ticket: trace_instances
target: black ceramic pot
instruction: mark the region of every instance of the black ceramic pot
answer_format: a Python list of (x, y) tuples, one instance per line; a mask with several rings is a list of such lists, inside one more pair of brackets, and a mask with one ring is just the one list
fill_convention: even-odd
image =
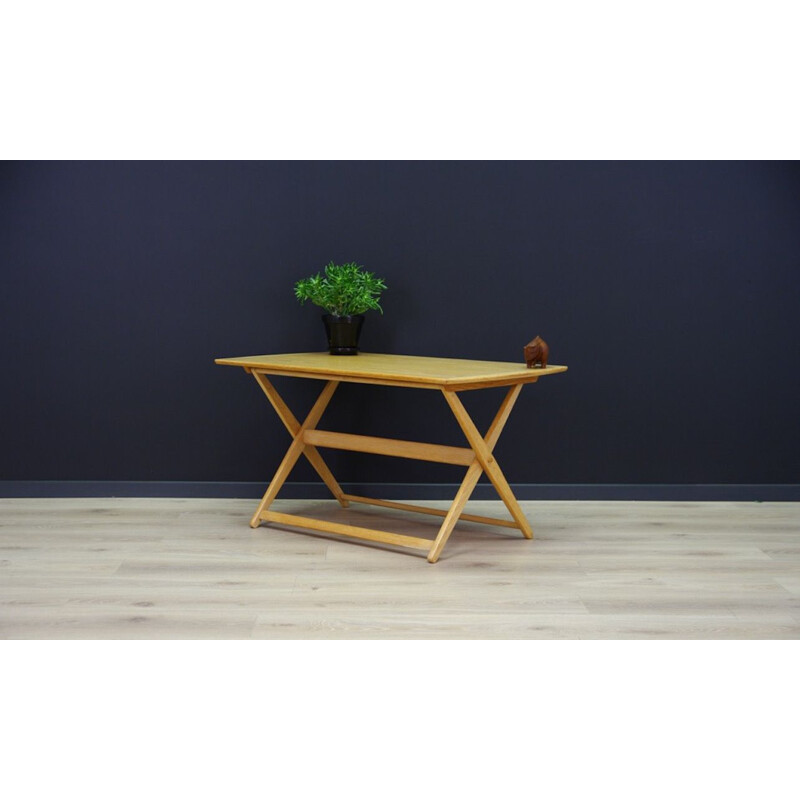
[(358, 342), (361, 329), (364, 319), (364, 315), (339, 316), (327, 314), (322, 316), (328, 340), (330, 355), (358, 355)]

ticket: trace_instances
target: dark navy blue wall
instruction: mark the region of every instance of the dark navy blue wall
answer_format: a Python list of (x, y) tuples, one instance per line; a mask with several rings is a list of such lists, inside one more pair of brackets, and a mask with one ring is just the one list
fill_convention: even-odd
[[(214, 356), (325, 349), (318, 309), (294, 302), (292, 284), (332, 260), (357, 260), (387, 279), (383, 316), (368, 315), (361, 346), (370, 351), (520, 361), (523, 344), (538, 333), (551, 344), (551, 362), (569, 365), (570, 371), (526, 388), (497, 449), (511, 483), (800, 483), (800, 170), (796, 163), (659, 162), (226, 162), (6, 163), (0, 172), (0, 346), (2, 353), (0, 480), (263, 481), (276, 468), (288, 437), (253, 381), (242, 371), (213, 365)], [(435, 392), (342, 385), (321, 427), (462, 443), (444, 401)], [(332, 452), (329, 460), (342, 481), (460, 481), (459, 468)], [(278, 381), (300, 416), (310, 405), (317, 382)], [(477, 420), (487, 425), (502, 393), (497, 390), (466, 396)], [(315, 474), (303, 463), (292, 477), (311, 481)]]

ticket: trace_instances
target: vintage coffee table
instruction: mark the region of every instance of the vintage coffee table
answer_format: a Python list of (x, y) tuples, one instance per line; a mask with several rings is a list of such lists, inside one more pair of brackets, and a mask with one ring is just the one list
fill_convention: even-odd
[[(437, 561), (457, 521), (462, 520), (520, 529), (525, 538), (533, 539), (533, 532), (492, 453), (524, 384), (536, 382), (542, 376), (566, 371), (567, 367), (527, 368), (524, 364), (382, 354), (359, 353), (355, 356), (336, 356), (321, 352), (217, 358), (215, 364), (242, 367), (254, 377), (293, 438), (292, 442), (256, 510), (249, 525), (255, 529), (263, 521), (423, 550), (431, 564)], [(443, 394), (467, 440), (469, 447), (457, 447), (320, 430), (316, 427), (340, 381), (347, 382), (438, 390)], [(354, 451), (465, 466), (468, 470), (448, 511), (348, 494), (343, 491), (320, 454), (319, 447)], [(341, 505), (346, 508), (352, 502), (417, 512), (445, 517), (435, 539), (420, 538), (373, 529), (271, 511), (270, 507), (301, 454), (305, 456)], [(269, 380), (270, 375), (297, 377), (325, 381), (324, 388), (302, 424), (298, 421)], [(463, 391), (507, 386), (508, 390), (485, 436), (481, 435), (463, 405), (457, 393)], [(511, 514), (512, 521), (461, 513), (484, 471)]]

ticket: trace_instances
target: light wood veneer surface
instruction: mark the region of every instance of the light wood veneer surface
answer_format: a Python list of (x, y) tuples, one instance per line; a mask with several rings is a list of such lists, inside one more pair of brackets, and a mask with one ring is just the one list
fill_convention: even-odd
[(343, 381), (376, 382), (390, 381), (412, 385), (427, 385), (431, 387), (473, 386), (477, 388), (481, 386), (533, 381), (541, 376), (566, 371), (568, 367), (552, 365), (546, 368), (528, 369), (524, 363), (486, 361), (387, 354), (360, 353), (355, 356), (335, 356), (325, 352), (301, 353), (251, 356), (215, 359), (216, 364), (263, 370), (271, 374), (295, 373), (302, 376), (332, 377)]

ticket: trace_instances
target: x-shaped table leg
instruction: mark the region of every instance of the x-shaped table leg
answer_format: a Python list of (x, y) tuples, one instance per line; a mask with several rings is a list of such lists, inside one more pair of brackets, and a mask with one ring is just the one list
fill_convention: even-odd
[(265, 375), (253, 372), (254, 376), (292, 436), (293, 440), (250, 522), (250, 527), (255, 528), (260, 525), (262, 513), (268, 509), (299, 458), (303, 453), (343, 507), (347, 507), (348, 503), (343, 497), (344, 493), (315, 447), (304, 443), (303, 438), (305, 432), (314, 429), (322, 416), (339, 382), (334, 380), (328, 381), (302, 425), (299, 423)]
[[(301, 428), (300, 424), (278, 393), (274, 386), (264, 374), (253, 373), (257, 382), (264, 392), (278, 415), (292, 437), (296, 437)], [(344, 493), (320, 454), (316, 447), (310, 445), (306, 445), (303, 452), (315, 470), (342, 507), (348, 507), (349, 503), (344, 497)]]
[(442, 389), (445, 398), (450, 406), (475, 455), (474, 460), (470, 465), (427, 558), (430, 563), (436, 562), (477, 483), (482, 471), (486, 473), (492, 483), (525, 537), (529, 539), (533, 538), (533, 532), (494, 457), (492, 452), (522, 388), (522, 384), (516, 384), (509, 389), (485, 437), (481, 435), (455, 392)]
[[(281, 517), (280, 521), (299, 521), (303, 526), (351, 536), (424, 549), (431, 543), (427, 558), (432, 564), (437, 561), (481, 475), (485, 472), (503, 500), (516, 524), (526, 538), (533, 538), (533, 532), (492, 453), (522, 388), (521, 384), (514, 385), (508, 391), (485, 436), (481, 435), (456, 393), (446, 389), (442, 391), (469, 443), (474, 457), (434, 541), (349, 526), (317, 523), (309, 519), (276, 514), (267, 511), (301, 455), (305, 455), (314, 468), (342, 506), (346, 507), (351, 499), (363, 502), (365, 498), (350, 497), (343, 492), (316, 448), (306, 441), (306, 434), (315, 429), (339, 383), (336, 379), (328, 381), (303, 423), (299, 423), (265, 375), (253, 371), (255, 378), (293, 438), (292, 442), (249, 524), (258, 528), (263, 518)], [(498, 524), (511, 524), (496, 520), (472, 517), (472, 521), (486, 521)], [(419, 444), (405, 442), (407, 446), (423, 447)], [(406, 506), (410, 510), (422, 510), (413, 506)]]

